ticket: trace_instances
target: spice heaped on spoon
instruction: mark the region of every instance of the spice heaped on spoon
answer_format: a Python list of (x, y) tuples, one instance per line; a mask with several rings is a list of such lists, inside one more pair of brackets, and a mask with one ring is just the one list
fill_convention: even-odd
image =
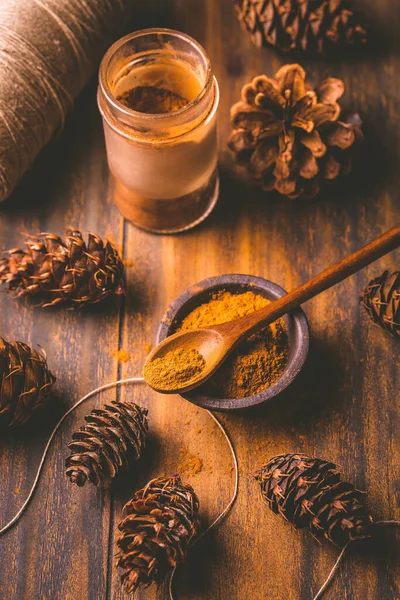
[(145, 378), (153, 387), (167, 390), (170, 389), (174, 390), (180, 384), (186, 384), (200, 375), (205, 367), (206, 363), (201, 353), (197, 350), (193, 348), (189, 350), (182, 348), (178, 348), (168, 352), (164, 355), (146, 364), (145, 369)]
[(266, 307), (242, 318), (208, 328), (174, 334), (161, 342), (149, 355), (144, 365), (144, 378), (154, 390), (164, 393), (183, 393), (191, 390), (207, 381), (219, 367), (235, 347), (243, 340), (292, 310), (297, 308), (304, 302), (338, 283), (400, 245), (400, 225), (397, 225), (375, 240), (322, 272), (295, 290), (273, 302)]

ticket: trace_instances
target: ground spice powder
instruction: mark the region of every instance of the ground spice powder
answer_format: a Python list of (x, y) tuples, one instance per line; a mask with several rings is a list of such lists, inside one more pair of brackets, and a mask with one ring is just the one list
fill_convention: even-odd
[(188, 104), (188, 100), (180, 95), (169, 90), (152, 86), (138, 86), (117, 97), (117, 100), (129, 108), (141, 112), (149, 114), (160, 114), (174, 112), (182, 108)]
[(193, 377), (201, 372), (204, 368), (206, 363), (202, 355), (195, 349), (187, 350), (183, 348), (179, 348), (169, 352), (164, 356), (155, 359), (145, 365), (144, 372), (144, 377), (148, 383), (157, 389), (168, 390), (172, 390), (190, 381)]
[[(203, 391), (210, 396), (233, 399), (254, 395), (266, 389), (278, 380), (282, 375), (288, 360), (288, 339), (283, 319), (280, 319), (243, 342), (227, 359), (216, 373), (203, 387)], [(248, 292), (236, 294), (225, 291), (221, 291), (212, 296), (209, 302), (198, 307), (185, 318), (177, 331), (188, 331), (200, 328), (205, 328), (245, 316), (268, 305), (271, 302), (259, 294)]]
[(119, 362), (124, 362), (122, 363), (128, 362), (131, 358), (131, 354), (125, 350), (123, 349), (118, 349), (120, 350), (114, 351), (110, 354), (111, 358), (116, 356)]
[(180, 448), (180, 461), (176, 468), (178, 474), (183, 475), (193, 476), (199, 474), (203, 470), (204, 464), (202, 459), (185, 448)]

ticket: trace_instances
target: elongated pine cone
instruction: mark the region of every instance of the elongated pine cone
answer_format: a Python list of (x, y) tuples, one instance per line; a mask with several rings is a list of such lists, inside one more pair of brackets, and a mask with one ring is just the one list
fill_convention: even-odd
[(48, 402), (50, 389), (57, 379), (49, 371), (45, 354), (40, 354), (35, 350), (23, 343), (16, 341), (9, 343), (0, 337), (0, 426), (23, 425), (39, 409)]
[(344, 94), (344, 84), (340, 79), (329, 78), (323, 81), (317, 93), (305, 81), (306, 73), (299, 64), (282, 66), (273, 79), (261, 74), (242, 88), (241, 101), (231, 107), (232, 133), (227, 144), (234, 154), (235, 161), (246, 169), (251, 178), (265, 190), (275, 190), (294, 199), (303, 194), (310, 198), (317, 194), (323, 181), (331, 181), (352, 169), (351, 150), (354, 142), (362, 139), (359, 115), (353, 115), (351, 123), (339, 120), (341, 109), (337, 101)]
[(199, 501), (192, 487), (182, 483), (179, 476), (168, 478), (159, 477), (151, 481), (132, 498), (124, 507), (125, 516), (118, 525), (120, 534), (117, 541), (118, 553), (117, 566), (125, 570), (120, 579), (127, 593), (133, 593), (141, 585), (147, 586), (153, 583), (161, 583), (172, 569), (184, 561), (190, 544), (197, 537), (200, 525), (199, 516)]
[(64, 240), (52, 233), (41, 234), (37, 237), (27, 236), (27, 251), (18, 248), (10, 250), (7, 258), (0, 260), (0, 284), (7, 284), (10, 291), (14, 291), (17, 297), (37, 297), (43, 306), (51, 306), (62, 303), (75, 307), (100, 302), (111, 295), (124, 293), (124, 271), (123, 264), (116, 250), (108, 240), (103, 240), (97, 235), (89, 233), (87, 245), (83, 240), (81, 232), (73, 229), (68, 229)]
[(370, 281), (360, 297), (364, 306), (372, 320), (381, 327), (395, 337), (400, 338), (400, 271), (396, 271), (390, 274), (386, 270), (382, 275)]
[(274, 457), (254, 476), (260, 484), (262, 496), (274, 513), (279, 514), (297, 528), (307, 527), (316, 538), (325, 537), (341, 548), (351, 540), (369, 537), (372, 520), (364, 504), (362, 492), (356, 490), (352, 484), (341, 480), (341, 475), (334, 464), (323, 460), (296, 454), (287, 454)]
[(112, 401), (111, 405), (106, 405), (101, 409), (95, 409), (85, 417), (86, 425), (81, 426), (79, 430), (73, 434), (69, 447), (72, 453), (66, 460), (66, 474), (70, 481), (81, 487), (88, 481), (95, 485), (114, 478), (120, 469), (128, 467), (130, 463), (139, 458), (144, 448), (148, 429), (147, 410), (131, 402), (123, 402)]
[(368, 29), (354, 9), (353, 4), (347, 0), (235, 0), (235, 6), (238, 17), (244, 29), (248, 31), (253, 42), (258, 47), (268, 45), (276, 47), (285, 52), (292, 51), (303, 51), (313, 54), (329, 54), (341, 47), (360, 46), (366, 43), (368, 36)]

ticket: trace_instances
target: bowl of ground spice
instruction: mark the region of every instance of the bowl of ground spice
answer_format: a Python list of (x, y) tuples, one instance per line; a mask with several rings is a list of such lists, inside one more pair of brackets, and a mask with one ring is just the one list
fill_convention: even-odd
[[(277, 396), (294, 380), (303, 366), (308, 353), (309, 341), (309, 330), (307, 320), (303, 311), (299, 309), (278, 320), (250, 337), (239, 345), (226, 360), (214, 375), (202, 386), (183, 395), (189, 401), (201, 407), (213, 410), (236, 410), (259, 405)], [(247, 275), (230, 274), (206, 279), (192, 286), (170, 304), (160, 324), (157, 336), (157, 344), (176, 332), (205, 328), (245, 316), (264, 307), (269, 303), (287, 293), (279, 286), (263, 278)]]

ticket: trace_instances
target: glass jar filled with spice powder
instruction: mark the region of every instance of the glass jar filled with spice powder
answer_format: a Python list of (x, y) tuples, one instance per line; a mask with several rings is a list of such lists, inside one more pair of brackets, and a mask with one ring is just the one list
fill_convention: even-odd
[(98, 103), (103, 119), (109, 168), (115, 180), (115, 200), (124, 216), (141, 228), (159, 233), (174, 233), (188, 229), (201, 222), (211, 212), (218, 198), (219, 186), (217, 166), (217, 145), (216, 116), (219, 98), (218, 86), (205, 51), (195, 40), (184, 34), (169, 29), (149, 29), (128, 35), (114, 44), (105, 55), (100, 67)]

